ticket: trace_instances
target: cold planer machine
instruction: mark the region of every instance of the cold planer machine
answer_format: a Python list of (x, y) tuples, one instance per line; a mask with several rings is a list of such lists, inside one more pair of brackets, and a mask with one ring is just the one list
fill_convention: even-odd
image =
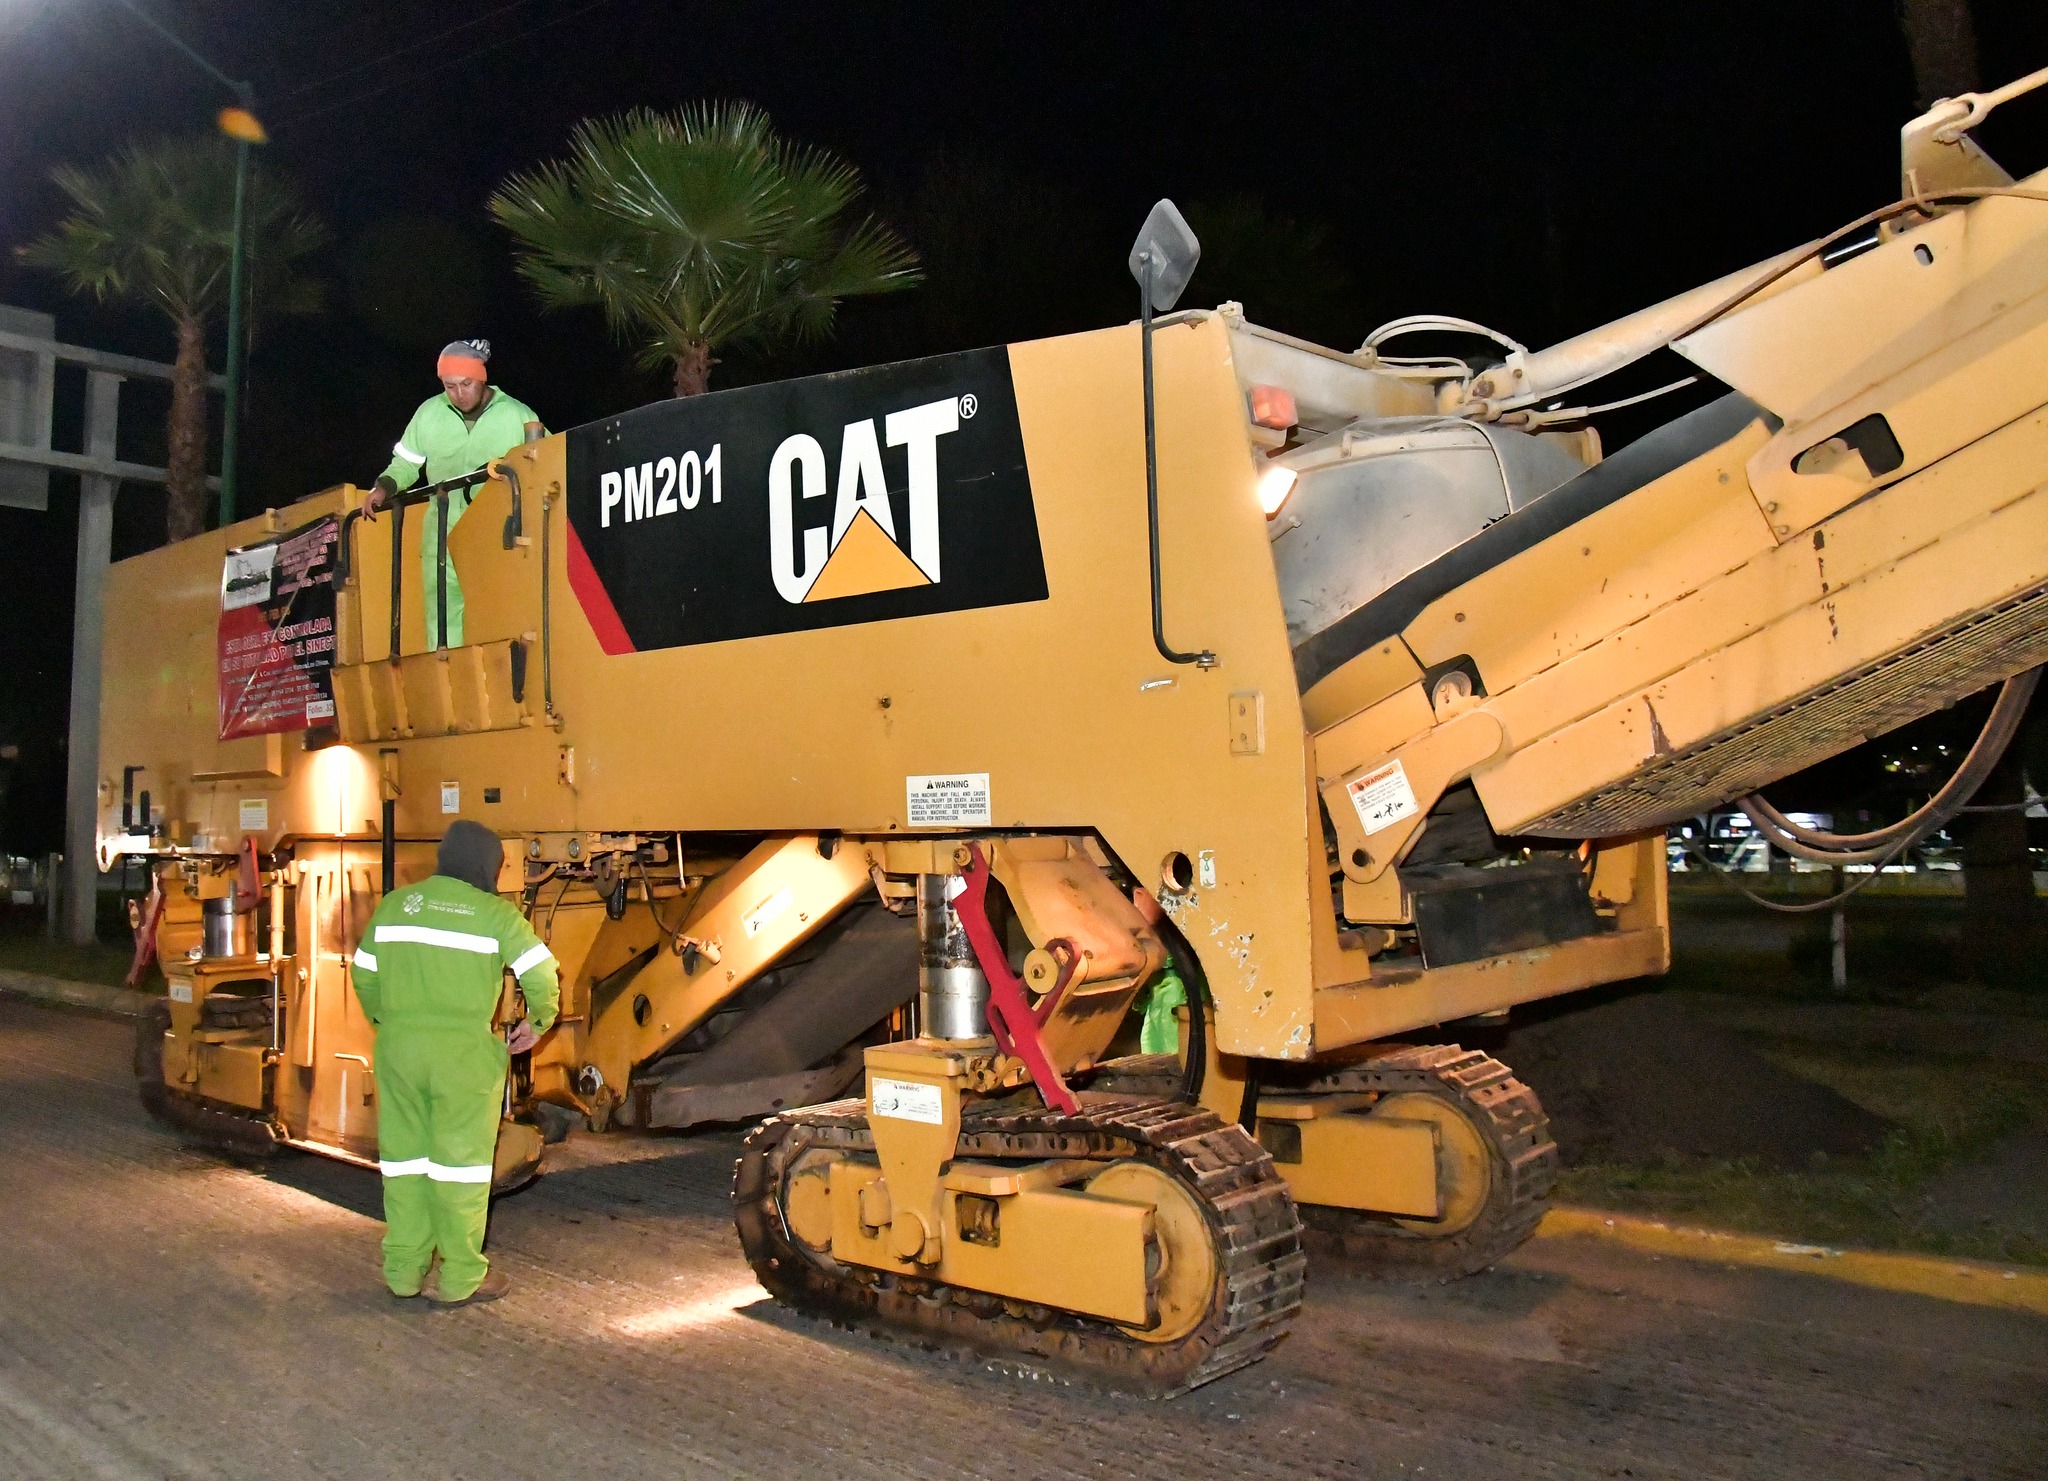
[[(174, 997), (146, 1094), (318, 1148), (368, 1154), (374, 1115), (374, 1049), (349, 1000), (345, 956), (378, 892), (417, 875), (448, 816), (477, 817), (511, 839), (503, 879), (564, 962), (565, 1015), (516, 1073), (508, 1128), (559, 1112), (639, 1127), (755, 1113), (778, 1078), (800, 1106), (859, 1060), (865, 1096), (783, 1112), (749, 1137), (732, 1190), (741, 1240), (763, 1284), (801, 1311), (1149, 1392), (1175, 1392), (1255, 1359), (1281, 1337), (1302, 1296), (1304, 1235), (1375, 1269), (1455, 1276), (1499, 1259), (1535, 1227), (1557, 1161), (1537, 1098), (1500, 1063), (1442, 1041), (1438, 1026), (1668, 965), (1663, 828), (1763, 785), (2048, 658), (2048, 179), (2010, 180), (1965, 131), (2008, 91), (1945, 104), (1905, 128), (1906, 197), (1841, 232), (1540, 352), (1498, 335), (1483, 357), (1390, 353), (1406, 331), (1474, 332), (1463, 320), (1399, 320), (1347, 354), (1259, 329), (1236, 308), (1167, 313), (1196, 248), (1170, 209), (1156, 213), (1133, 256), (1146, 304), (1139, 325), (652, 405), (520, 448), (484, 472), (449, 545), (467, 596), (467, 647), (427, 649), (415, 544), (450, 489), (362, 519), (352, 489), (121, 564), (113, 578), (102, 772), (147, 769), (164, 815), (122, 832), (107, 801), (105, 848), (155, 859)], [(217, 742), (212, 593), (225, 548), (329, 516), (337, 523), (332, 729)], [(1586, 386), (1669, 347), (1712, 393), (1605, 459)], [(183, 961), (181, 933), (238, 884), (267, 904), (269, 951)], [(1179, 1057), (1123, 1054), (1132, 1003), (1171, 967), (1191, 992)]]

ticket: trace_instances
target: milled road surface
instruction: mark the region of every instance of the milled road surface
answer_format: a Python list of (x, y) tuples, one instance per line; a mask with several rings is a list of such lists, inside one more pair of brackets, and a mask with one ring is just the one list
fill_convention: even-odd
[(1150, 1403), (1007, 1377), (928, 1354), (883, 1347), (782, 1313), (751, 1283), (726, 1214), (735, 1136), (571, 1139), (542, 1183), (496, 1209), (491, 1249), (516, 1286), (498, 1305), (435, 1313), (387, 1299), (375, 1278), (378, 1188), (371, 1173), (292, 1154), (256, 1173), (187, 1147), (144, 1117), (129, 1082), (125, 1024), (0, 1000), (0, 1478), (628, 1478), (1255, 1477), (1855, 1477), (2039, 1478), (2048, 1474), (2048, 1319), (1789, 1275), (1661, 1260), (1602, 1243), (1541, 1239), (1498, 1270), (1447, 1289), (1389, 1287), (1317, 1263), (1304, 1316), (1274, 1358), (1173, 1403)]

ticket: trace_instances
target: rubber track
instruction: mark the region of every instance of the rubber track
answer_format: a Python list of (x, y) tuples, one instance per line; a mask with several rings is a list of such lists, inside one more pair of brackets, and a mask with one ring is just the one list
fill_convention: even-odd
[(964, 1116), (958, 1156), (1033, 1161), (1055, 1158), (1138, 1159), (1175, 1175), (1206, 1204), (1222, 1261), (1221, 1297), (1202, 1326), (1175, 1343), (1146, 1343), (1107, 1323), (1016, 1303), (928, 1279), (838, 1265), (799, 1246), (788, 1234), (778, 1209), (785, 1168), (814, 1146), (872, 1155), (864, 1101), (852, 1100), (785, 1113), (752, 1132), (735, 1167), (733, 1199), (740, 1240), (758, 1277), (770, 1292), (797, 1311), (884, 1339), (940, 1349), (967, 1349), (1000, 1369), (1083, 1381), (1120, 1392), (1167, 1398), (1257, 1361), (1280, 1340), (1301, 1304), (1306, 1270), (1300, 1223), (1287, 1187), (1264, 1150), (1240, 1129), (1201, 1109), (1171, 1099), (1082, 1092), (1082, 1115), (1070, 1118), (1038, 1105), (983, 1104)]
[(241, 1107), (226, 1107), (169, 1087), (163, 1077), (162, 1042), (171, 1022), (168, 1005), (159, 1003), (137, 1021), (136, 1044), (132, 1062), (142, 1103), (151, 1117), (212, 1149), (236, 1156), (266, 1158), (279, 1148), (279, 1133), (268, 1117)]
[(1450, 1281), (1488, 1268), (1527, 1240), (1540, 1222), (1557, 1175), (1559, 1156), (1538, 1097), (1505, 1065), (1480, 1052), (1453, 1045), (1395, 1046), (1367, 1061), (1317, 1078), (1303, 1088), (1308, 1093), (1432, 1093), (1452, 1099), (1462, 1108), (1491, 1147), (1497, 1182), (1485, 1208), (1469, 1228), (1446, 1236), (1411, 1230), (1384, 1218), (1343, 1209), (1303, 1204), (1310, 1246), (1335, 1250), (1374, 1274)]

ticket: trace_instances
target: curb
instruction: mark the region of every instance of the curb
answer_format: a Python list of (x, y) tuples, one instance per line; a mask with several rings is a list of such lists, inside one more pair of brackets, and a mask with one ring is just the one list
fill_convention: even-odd
[(1922, 1295), (1958, 1303), (2017, 1310), (2048, 1317), (2048, 1270), (1937, 1256), (1834, 1248), (1774, 1239), (1770, 1237), (1667, 1224), (1653, 1219), (1580, 1207), (1558, 1206), (1549, 1210), (1537, 1232), (1543, 1238), (1587, 1237), (1655, 1254), (1812, 1275), (1881, 1290)]
[(24, 998), (48, 1004), (59, 1004), (123, 1018), (143, 1017), (160, 999), (155, 996), (130, 989), (83, 982), (28, 972), (0, 969), (0, 994)]

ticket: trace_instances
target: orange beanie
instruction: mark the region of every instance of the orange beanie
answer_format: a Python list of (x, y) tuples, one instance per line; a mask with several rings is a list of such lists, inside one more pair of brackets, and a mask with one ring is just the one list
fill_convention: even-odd
[(490, 353), (489, 342), (484, 340), (452, 341), (442, 350), (437, 361), (437, 374), (440, 379), (467, 378), (482, 381), (488, 381), (487, 364)]

